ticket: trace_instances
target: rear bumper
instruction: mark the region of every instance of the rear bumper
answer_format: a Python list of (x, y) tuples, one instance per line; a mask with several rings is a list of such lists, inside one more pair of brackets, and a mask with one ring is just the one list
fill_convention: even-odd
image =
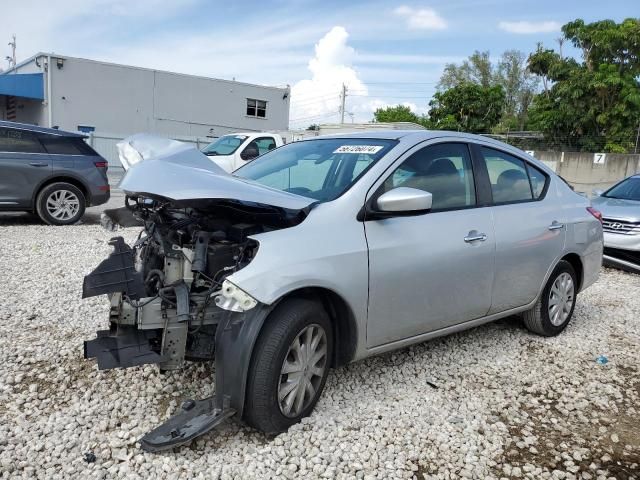
[(106, 189), (102, 186), (98, 187), (92, 187), (90, 194), (90, 198), (88, 200), (90, 206), (95, 206), (103, 204), (107, 202), (110, 198), (110, 188), (108, 184), (107, 185), (108, 189)]

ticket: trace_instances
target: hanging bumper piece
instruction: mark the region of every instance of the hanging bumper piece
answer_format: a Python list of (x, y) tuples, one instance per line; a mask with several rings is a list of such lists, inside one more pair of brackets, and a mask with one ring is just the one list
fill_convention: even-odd
[(213, 396), (202, 400), (186, 400), (182, 403), (181, 411), (171, 417), (164, 423), (146, 434), (139, 440), (142, 449), (148, 452), (157, 452), (167, 450), (188, 443), (195, 438), (208, 432), (236, 413), (234, 408), (228, 408), (219, 409), (215, 407), (215, 400)]

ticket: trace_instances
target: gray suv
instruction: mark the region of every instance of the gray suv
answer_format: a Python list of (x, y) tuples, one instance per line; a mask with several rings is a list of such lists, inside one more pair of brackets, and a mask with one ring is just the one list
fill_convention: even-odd
[(106, 203), (111, 195), (107, 175), (108, 162), (83, 141), (84, 137), (78, 134), (12, 122), (0, 121), (0, 211), (29, 211), (37, 213), (42, 220), (50, 225), (64, 225), (76, 223), (83, 215), (86, 207)]

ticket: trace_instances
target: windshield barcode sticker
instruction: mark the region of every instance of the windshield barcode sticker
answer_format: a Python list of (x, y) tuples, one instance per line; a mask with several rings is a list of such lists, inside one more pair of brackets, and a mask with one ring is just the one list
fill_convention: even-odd
[(384, 146), (366, 145), (343, 145), (336, 149), (333, 153), (341, 153), (364, 154), (374, 154), (381, 150)]

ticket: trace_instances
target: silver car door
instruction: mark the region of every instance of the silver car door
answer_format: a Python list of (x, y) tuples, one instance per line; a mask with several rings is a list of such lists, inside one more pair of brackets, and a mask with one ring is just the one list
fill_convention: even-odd
[(548, 271), (556, 263), (563, 251), (566, 230), (563, 210), (550, 186), (550, 177), (527, 161), (491, 147), (480, 145), (474, 146), (474, 151), (484, 159), (490, 182), (494, 206), (492, 208), (495, 225), (496, 245), (496, 266), (491, 313), (496, 313), (528, 304), (535, 299), (538, 294)]
[(396, 162), (386, 177), (379, 180), (368, 193), (367, 205), (375, 205), (375, 198), (386, 191), (399, 187), (416, 188), (431, 192), (433, 199), (433, 209), (425, 214), (369, 220), (364, 222), (369, 252), (369, 303), (367, 329), (367, 344), (369, 348), (418, 335), (484, 316), (490, 308), (494, 266), (494, 232), (490, 208), (483, 208), (484, 200), (478, 196), (480, 190), (474, 183), (471, 155), (467, 144), (461, 142), (431, 143), (413, 149)]

